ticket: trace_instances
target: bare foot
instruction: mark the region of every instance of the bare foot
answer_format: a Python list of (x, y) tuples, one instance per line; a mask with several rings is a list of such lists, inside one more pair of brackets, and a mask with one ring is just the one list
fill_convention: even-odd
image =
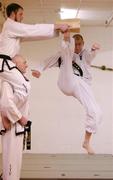
[(88, 142), (84, 141), (83, 145), (82, 146), (85, 150), (86, 148), (87, 153), (90, 155), (94, 155), (95, 153), (91, 147), (90, 146)]

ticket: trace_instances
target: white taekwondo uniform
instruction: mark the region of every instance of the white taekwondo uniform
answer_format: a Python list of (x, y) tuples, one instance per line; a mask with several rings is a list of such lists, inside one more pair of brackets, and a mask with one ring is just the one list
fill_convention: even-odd
[[(18, 122), (19, 119), (23, 116), (27, 118), (28, 120), (29, 110), (29, 106), (28, 101), (30, 88), (30, 84), (28, 80), (20, 73), (19, 76), (20, 74), (21, 85), (23, 88), (23, 92), (22, 90), (23, 96), (23, 98), (19, 97), (20, 96), (15, 96), (15, 88), (8, 82), (3, 80), (2, 83), (1, 95), (0, 99), (0, 103), (2, 114), (8, 118), (10, 120), (11, 124), (11, 129), (6, 131), (7, 132), (2, 133), (2, 147), (3, 167), (3, 180), (18, 180), (20, 179), (21, 165), (22, 161), (23, 141), (24, 133), (23, 135), (24, 129)], [(0, 127), (1, 127), (0, 131), (3, 130), (4, 130), (3, 127), (2, 121), (0, 122), (1, 126)], [(19, 135), (16, 134), (19, 133)]]
[(21, 94), (22, 91), (21, 88), (24, 88), (20, 86), (21, 82), (19, 82), (18, 72), (17, 71), (19, 70), (16, 70), (15, 65), (11, 60), (15, 55), (19, 54), (20, 46), (20, 42), (24, 41), (28, 41), (41, 39), (45, 39), (53, 37), (57, 35), (55, 31), (54, 30), (54, 24), (40, 24), (30, 25), (17, 22), (9, 18), (8, 17), (3, 26), (2, 31), (0, 35), (0, 78), (9, 82), (15, 87), (15, 91), (17, 91), (19, 96), (19, 92)]
[[(63, 40), (61, 51), (60, 51), (54, 55), (44, 61), (38, 66), (37, 70), (41, 72), (47, 69), (52, 67), (59, 66), (59, 62), (58, 64), (59, 59), (61, 60), (60, 73), (59, 72), (58, 84), (59, 88), (65, 95), (70, 96), (77, 98), (84, 107), (86, 111), (86, 116), (85, 127), (86, 131), (87, 131), (91, 133), (95, 133), (96, 132), (98, 123), (100, 123), (101, 117), (101, 112), (100, 108), (97, 103), (93, 94), (90, 84), (91, 78), (90, 67), (93, 57), (95, 57), (95, 51), (89, 52), (87, 50), (83, 50), (80, 55), (82, 55), (82, 60), (80, 60), (80, 56), (77, 54), (73, 53), (71, 48), (70, 47), (70, 43), (68, 42), (65, 43)], [(80, 74), (79, 71), (72, 68), (72, 60), (78, 64), (74, 65), (76, 66), (76, 69), (81, 69), (82, 73), (81, 72), (82, 76), (78, 75)], [(74, 70), (74, 74), (73, 72)]]
[[(96, 50), (93, 50), (93, 49), (89, 51), (85, 49), (84, 49), (78, 54), (74, 53), (73, 56), (73, 62), (76, 62), (82, 70), (83, 72), (83, 77), (82, 77), (84, 80), (85, 81), (89, 84), (90, 84), (92, 79), (91, 70), (91, 66), (90, 68), (93, 59), (95, 58), (96, 54)], [(74, 69), (74, 72), (78, 75), (80, 75), (77, 69)]]

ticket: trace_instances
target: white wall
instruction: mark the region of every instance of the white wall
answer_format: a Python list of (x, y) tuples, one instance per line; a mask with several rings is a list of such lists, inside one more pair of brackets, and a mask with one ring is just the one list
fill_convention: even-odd
[[(36, 153), (85, 153), (81, 146), (84, 134), (84, 128), (85, 112), (83, 108), (75, 98), (69, 97), (64, 96), (60, 91), (57, 86), (57, 81), (59, 70), (58, 68), (53, 68), (43, 73), (40, 79), (36, 79), (32, 77), (29, 70), (29, 75), (31, 82), (32, 87), (30, 101), (30, 118), (33, 122), (32, 129), (32, 150), (29, 152)], [(112, 152), (112, 120), (113, 122), (112, 113), (112, 87), (112, 72), (98, 70), (96, 69), (92, 69), (93, 79), (93, 89), (96, 97), (103, 111), (103, 123), (99, 126), (97, 134), (92, 138), (92, 143), (97, 153), (106, 153), (108, 154)], [(86, 43), (88, 47), (94, 42), (99, 42), (101, 45), (101, 50), (95, 59), (94, 64), (99, 65), (105, 64), (109, 67), (113, 66), (113, 57), (112, 53), (113, 49), (113, 45), (112, 28), (96, 27), (82, 27), (81, 32), (84, 36)], [(54, 39), (54, 40), (24, 43), (22, 46), (22, 54), (27, 56), (29, 58), (29, 62), (30, 68), (36, 67), (38, 61), (42, 60), (50, 55), (55, 53), (59, 47), (59, 39)]]

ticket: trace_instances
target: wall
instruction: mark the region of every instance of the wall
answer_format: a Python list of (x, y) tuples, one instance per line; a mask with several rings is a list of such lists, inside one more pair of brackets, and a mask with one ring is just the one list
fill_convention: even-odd
[[(37, 66), (38, 62), (49, 56), (57, 51), (59, 47), (59, 39), (57, 37), (56, 39), (36, 42), (28, 42), (23, 44), (22, 47), (21, 53), (26, 56), (27, 54), (28, 62), (30, 67), (28, 75), (31, 81), (32, 88), (31, 92), (30, 101), (30, 118), (33, 122), (32, 129), (32, 148), (31, 153), (85, 153), (81, 146), (84, 134), (84, 128), (85, 112), (83, 108), (76, 99), (71, 97), (67, 97), (61, 93), (57, 86), (57, 81), (59, 70), (58, 68), (55, 68), (45, 71), (42, 75), (38, 80), (32, 77), (30, 70), (31, 69)], [(96, 69), (92, 68), (93, 80), (93, 90), (97, 100), (101, 107), (103, 112), (103, 123), (99, 126), (98, 131), (93, 137), (92, 144), (97, 153), (104, 153), (108, 154), (112, 153), (112, 125), (113, 121), (112, 114), (112, 92), (113, 87), (112, 80), (112, 72), (107, 71), (103, 71)], [(90, 47), (93, 42), (97, 42), (101, 44), (101, 49), (94, 61), (93, 64), (100, 66), (104, 64), (109, 67), (113, 67), (112, 62), (113, 64), (113, 45), (112, 28), (98, 27), (82, 27), (81, 32), (84, 36), (86, 43), (87, 47)]]

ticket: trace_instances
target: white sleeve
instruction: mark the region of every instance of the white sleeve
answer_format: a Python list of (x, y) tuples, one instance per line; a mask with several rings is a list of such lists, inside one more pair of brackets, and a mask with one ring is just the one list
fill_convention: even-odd
[(12, 22), (12, 23), (7, 24), (7, 27), (9, 36), (13, 38), (13, 37), (16, 38), (14, 37), (24, 38), (41, 37), (50, 37), (54, 36), (54, 24), (39, 24), (31, 25), (17, 22), (13, 21)]
[[(40, 64), (38, 65), (36, 71), (37, 69), (40, 73), (41, 72), (49, 68), (54, 67), (59, 67), (59, 62), (58, 61), (60, 57), (61, 59), (61, 51), (58, 51), (56, 54), (46, 59)], [(62, 40), (61, 47), (62, 48), (63, 47), (64, 49), (66, 45), (67, 48), (67, 44), (69, 46), (71, 54), (73, 55), (73, 52), (71, 44), (72, 45), (70, 42), (66, 42)]]
[(54, 67), (58, 67), (58, 60), (61, 56), (61, 54), (62, 53), (58, 52), (56, 54), (46, 59), (40, 64), (38, 65), (37, 70), (41, 72), (49, 68)]
[[(54, 67), (59, 67), (59, 62), (58, 61), (60, 57), (61, 59), (61, 51), (58, 51), (56, 54), (46, 59), (39, 65), (38, 65), (37, 69), (40, 73), (41, 72), (49, 68)], [(73, 55), (73, 48), (71, 47), (73, 47), (71, 43), (69, 42), (65, 42), (63, 39), (61, 43), (61, 48), (64, 48), (68, 46), (70, 50), (72, 57)]]
[(95, 57), (96, 57), (96, 56), (97, 51), (96, 53), (97, 50), (89, 50), (91, 51), (86, 51), (85, 56), (86, 62), (90, 65)]
[(20, 118), (21, 120), (22, 115), (18, 108), (17, 107), (14, 100), (14, 95), (12, 87), (8, 82), (4, 81), (2, 84), (1, 100), (1, 111), (7, 116), (9, 120), (13, 123), (17, 122)]
[(53, 35), (49, 36), (42, 36), (28, 37), (23, 37), (21, 38), (21, 42), (32, 41), (37, 41), (38, 39), (38, 41), (42, 40), (40, 41), (45, 40), (46, 40), (58, 37), (59, 36), (59, 32), (58, 31), (54, 31)]

